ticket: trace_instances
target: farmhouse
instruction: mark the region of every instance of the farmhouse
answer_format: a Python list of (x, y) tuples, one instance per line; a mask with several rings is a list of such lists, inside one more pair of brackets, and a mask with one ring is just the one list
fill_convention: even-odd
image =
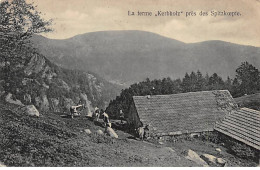
[(198, 133), (206, 131), (213, 131), (215, 123), (223, 120), (225, 116), (237, 107), (229, 91), (225, 90), (216, 90), (214, 91), (209, 91), (195, 92), (166, 95), (137, 96), (133, 96), (133, 101), (129, 109), (129, 112), (127, 116), (127, 120), (130, 125), (135, 128), (143, 126), (149, 125), (149, 131), (152, 136), (167, 136), (178, 135), (186, 133)]
[(242, 108), (238, 110), (234, 110), (229, 114), (228, 114), (222, 122), (217, 122), (215, 128), (215, 130), (228, 136), (239, 141), (248, 145), (258, 150), (260, 150), (260, 112), (258, 111), (246, 108)]

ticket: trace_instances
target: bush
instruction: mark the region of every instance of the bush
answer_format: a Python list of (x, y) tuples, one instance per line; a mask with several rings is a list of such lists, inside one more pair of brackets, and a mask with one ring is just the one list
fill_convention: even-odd
[(233, 153), (239, 157), (247, 159), (256, 159), (257, 155), (257, 153), (250, 147), (244, 144), (243, 144), (236, 142), (231, 142), (233, 143), (230, 148), (230, 149)]
[(200, 135), (200, 139), (204, 141), (209, 141), (217, 144), (220, 143), (220, 137), (219, 133), (214, 131), (215, 132), (205, 132)]
[(238, 157), (246, 159), (250, 159), (256, 161), (258, 161), (259, 157), (259, 151), (245, 144), (230, 137), (222, 134), (219, 134), (219, 141), (225, 143), (225, 146), (228, 150), (228, 152)]

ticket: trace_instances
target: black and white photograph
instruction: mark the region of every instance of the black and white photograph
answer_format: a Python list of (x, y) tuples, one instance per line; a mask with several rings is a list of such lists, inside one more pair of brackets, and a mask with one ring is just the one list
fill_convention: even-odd
[(0, 167), (116, 167), (191, 167), (260, 167), (260, 0), (51, 0), (0, 0)]

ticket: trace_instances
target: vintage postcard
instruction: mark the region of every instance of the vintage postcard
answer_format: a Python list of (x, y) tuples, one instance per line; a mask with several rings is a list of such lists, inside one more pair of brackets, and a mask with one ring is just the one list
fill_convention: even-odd
[(78, 0), (0, 0), (0, 167), (7, 167), (255, 167), (259, 166), (260, 144), (260, 0)]

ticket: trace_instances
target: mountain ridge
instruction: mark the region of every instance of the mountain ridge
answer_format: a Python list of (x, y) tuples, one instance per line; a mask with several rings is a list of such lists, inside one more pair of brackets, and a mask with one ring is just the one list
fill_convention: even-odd
[(77, 35), (71, 38), (63, 40), (54, 40), (46, 38), (34, 38), (35, 46), (52, 61), (61, 66), (72, 69), (77, 69), (91, 71), (111, 82), (119, 82), (129, 85), (135, 82), (141, 81), (146, 78), (157, 79), (165, 77), (178, 78), (183, 77), (185, 73), (199, 70), (203, 73), (213, 74), (215, 72), (225, 78), (228, 76), (234, 77), (235, 73), (235, 69), (239, 66), (241, 62), (246, 61), (256, 64), (257, 67), (260, 67), (260, 48), (252, 46), (236, 44), (219, 40), (206, 41), (195, 43), (186, 43), (159, 35), (155, 33), (140, 31), (102, 31), (98, 32), (94, 32)]
[(257, 46), (246, 44), (241, 44), (233, 42), (226, 41), (218, 39), (213, 39), (201, 41), (193, 42), (189, 42), (189, 43), (169, 37), (156, 33), (147, 31), (135, 30), (110, 30), (106, 31), (98, 31), (88, 32), (80, 34), (78, 34), (68, 38), (50, 38), (46, 37), (43, 35), (34, 35), (34, 36), (43, 38), (51, 40), (61, 41), (68, 40), (72, 39), (76, 37), (88, 35), (93, 34), (99, 33), (114, 32), (143, 32), (152, 34), (156, 35), (172, 40), (174, 40), (181, 43), (186, 44), (196, 44), (200, 43), (215, 42), (220, 42), (233, 44), (238, 45), (246, 46), (250, 47), (254, 47), (259, 48), (259, 46)]

